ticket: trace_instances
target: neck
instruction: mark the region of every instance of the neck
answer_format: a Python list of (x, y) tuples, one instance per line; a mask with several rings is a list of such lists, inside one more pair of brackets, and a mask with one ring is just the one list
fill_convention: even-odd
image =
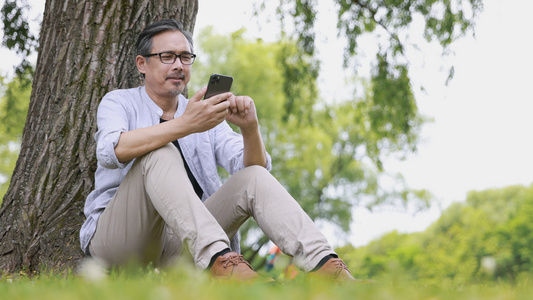
[(163, 114), (161, 118), (168, 120), (173, 119), (178, 107), (179, 97), (178, 99), (179, 96), (170, 95), (168, 96), (163, 96), (153, 93), (148, 89), (145, 90), (153, 102), (157, 105), (163, 110)]

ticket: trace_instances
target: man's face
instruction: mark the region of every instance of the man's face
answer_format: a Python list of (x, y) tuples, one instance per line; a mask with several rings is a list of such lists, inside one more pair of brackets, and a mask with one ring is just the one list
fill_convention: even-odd
[[(183, 91), (190, 79), (191, 65), (183, 65), (178, 57), (173, 64), (165, 64), (161, 62), (160, 57), (156, 55), (148, 58), (137, 56), (137, 65), (141, 73), (145, 73), (145, 82), (146, 88), (156, 95), (162, 97), (177, 96)], [(167, 31), (154, 36), (152, 42), (152, 49), (151, 53), (172, 52), (176, 54), (191, 53), (190, 44), (184, 35), (178, 31)]]

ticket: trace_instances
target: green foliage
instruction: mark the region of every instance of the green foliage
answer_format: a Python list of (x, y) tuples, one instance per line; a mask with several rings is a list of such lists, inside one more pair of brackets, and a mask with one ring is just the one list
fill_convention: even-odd
[(316, 80), (319, 71), (318, 62), (304, 52), (300, 52), (296, 45), (290, 41), (282, 44), (280, 50), (277, 54), (277, 67), (280, 68), (283, 81), (283, 92), (285, 96), (284, 111), (283, 109), (282, 120), (286, 123), (291, 117), (295, 119), (303, 125), (313, 123), (313, 109), (318, 97), (318, 90), (316, 84)]
[[(228, 74), (234, 77), (232, 91), (236, 94), (250, 95), (255, 102), (265, 144), (273, 159), (273, 173), (313, 219), (327, 221), (347, 232), (352, 219), (351, 208), (355, 205), (365, 205), (371, 207), (382, 205), (412, 205), (420, 209), (428, 206), (430, 197), (428, 192), (409, 190), (400, 177), (393, 179), (399, 188), (394, 190), (382, 187), (379, 177), (384, 173), (380, 162), (384, 155), (413, 151), (416, 147), (419, 126), (423, 123), (423, 118), (419, 116), (405, 68), (393, 68), (383, 58), (381, 67), (368, 83), (367, 96), (337, 103), (331, 103), (319, 97), (315, 74), (308, 70), (317, 70), (313, 60), (299, 52), (294, 40), (267, 43), (261, 40), (251, 41), (242, 38), (243, 31), (238, 31), (229, 36), (216, 35), (210, 27), (199, 33), (197, 51), (199, 55), (193, 69), (194, 75), (189, 87), (193, 92), (205, 85), (210, 73)], [(248, 242), (253, 248), (251, 256), (255, 256), (260, 247), (268, 241), (255, 228), (253, 224), (246, 224), (242, 231), (245, 238), (249, 236), (259, 237)], [(255, 234), (247, 234), (251, 230)]]
[(2, 83), (3, 96), (0, 100), (0, 175), (4, 180), (0, 185), (0, 205), (9, 185), (11, 175), (14, 169), (18, 154), (29, 105), (31, 90), (29, 75), (25, 77), (21, 78), (17, 77), (7, 84)]
[(26, 12), (30, 7), (26, 0), (6, 0), (2, 8), (0, 17), (3, 23), (3, 32), (2, 45), (11, 50), (14, 50), (23, 57), (22, 61), (15, 69), (17, 76), (25, 79), (27, 74), (33, 74), (33, 67), (26, 58), (38, 47), (37, 39), (30, 31), (30, 27), (27, 19)]
[[(475, 18), (482, 9), (482, 0), (410, 0), (406, 1), (392, 0), (334, 0), (331, 4), (336, 8), (338, 17), (337, 24), (340, 35), (346, 39), (345, 60), (357, 54), (358, 40), (363, 34), (374, 34), (378, 36), (384, 32), (389, 39), (378, 39), (382, 53), (389, 53), (396, 57), (404, 54), (406, 38), (402, 38), (404, 32), (414, 21), (418, 17), (422, 17), (425, 23), (424, 36), (428, 41), (437, 40), (445, 50), (453, 42), (473, 28)], [(317, 1), (309, 0), (279, 0), (280, 4), (277, 10), (278, 16), (283, 23), (288, 15), (293, 21), (299, 48), (304, 52), (313, 55), (315, 46), (315, 23), (317, 15)], [(284, 26), (281, 30), (285, 33)], [(259, 10), (264, 6), (259, 6)]]
[(278, 119), (283, 105), (283, 91), (279, 88), (284, 82), (277, 71), (275, 54), (280, 47), (275, 44), (264, 43), (260, 41), (254, 42), (247, 41), (242, 37), (243, 31), (234, 32), (231, 36), (221, 36), (214, 33), (212, 28), (207, 28), (202, 30), (196, 41), (198, 57), (193, 68), (193, 75), (189, 87), (189, 94), (193, 93), (206, 84), (211, 73), (227, 74), (234, 77), (232, 92), (243, 95), (253, 95), (258, 108), (258, 116), (261, 121), (272, 122)]
[(473, 284), (501, 281), (517, 284), (533, 277), (533, 225), (531, 221), (533, 214), (533, 184), (529, 187), (513, 186), (501, 189), (469, 193), (466, 202), (451, 205), (432, 226), (422, 233), (408, 234), (390, 233), (362, 248), (354, 249), (350, 246), (339, 250), (356, 275), (363, 278), (367, 276), (374, 278), (392, 278), (396, 276), (415, 281), (424, 285), (456, 288)]

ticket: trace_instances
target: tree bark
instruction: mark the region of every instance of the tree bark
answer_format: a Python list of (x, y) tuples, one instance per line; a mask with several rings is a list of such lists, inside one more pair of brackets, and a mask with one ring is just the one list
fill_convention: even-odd
[(98, 0), (92, 1), (70, 0), (47, 0), (41, 29), (39, 50), (27, 121), (23, 135), (20, 155), (7, 193), (0, 208), (0, 273), (17, 271), (38, 272), (45, 268), (49, 270), (64, 270), (75, 266), (78, 260), (83, 257), (79, 243), (79, 230), (84, 220), (83, 207), (85, 199), (94, 186), (94, 174), (96, 167), (95, 144), (93, 137), (96, 131), (96, 109), (103, 95), (113, 89), (139, 86), (141, 78), (135, 66), (135, 44), (138, 33), (148, 24), (158, 19), (173, 18), (180, 20), (188, 31), (193, 32), (198, 6), (198, 0)]

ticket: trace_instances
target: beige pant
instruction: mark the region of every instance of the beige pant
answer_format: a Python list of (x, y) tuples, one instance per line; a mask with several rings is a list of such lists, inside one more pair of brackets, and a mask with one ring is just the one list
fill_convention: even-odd
[(118, 265), (132, 259), (145, 263), (152, 262), (158, 265), (165, 265), (174, 260), (180, 253), (182, 243), (186, 243), (198, 268), (205, 269), (213, 255), (229, 246), (229, 241), (248, 218), (253, 217), (266, 235), (286, 254), (293, 256), (301, 269), (311, 271), (323, 257), (334, 252), (324, 236), (316, 227), (313, 222), (277, 180), (264, 167), (254, 166), (246, 168), (234, 175), (215, 193), (203, 203), (199, 200), (187, 176), (181, 156), (175, 146), (169, 144), (137, 159), (120, 186), (117, 192), (100, 217), (95, 234), (92, 239), (89, 248), (91, 256), (105, 265)]

